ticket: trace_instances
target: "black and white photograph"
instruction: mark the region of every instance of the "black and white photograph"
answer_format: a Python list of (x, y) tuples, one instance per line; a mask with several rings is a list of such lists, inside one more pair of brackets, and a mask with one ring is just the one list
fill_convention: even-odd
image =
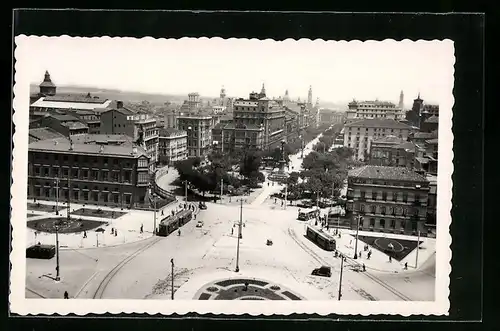
[(452, 118), (455, 56), (453, 40), (350, 41), (291, 39), (281, 41), (231, 38), (181, 38), (177, 39), (20, 36), (15, 37), (13, 184), (11, 188), (12, 262), (10, 303), (13, 312), (20, 314), (145, 312), (167, 314), (186, 312), (266, 315), (300, 313), (446, 315), (449, 308), (450, 240), (453, 158)]

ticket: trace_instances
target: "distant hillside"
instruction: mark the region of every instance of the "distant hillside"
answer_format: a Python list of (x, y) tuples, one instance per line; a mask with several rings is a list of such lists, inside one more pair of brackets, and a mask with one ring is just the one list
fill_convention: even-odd
[[(153, 104), (162, 104), (168, 101), (175, 103), (182, 103), (188, 96), (172, 95), (152, 94), (137, 92), (124, 91), (109, 89), (105, 89), (89, 87), (69, 86), (57, 86), (57, 94), (78, 94), (83, 95), (89, 93), (95, 96), (115, 100), (119, 100), (131, 102), (135, 102), (148, 101)], [(39, 89), (37, 84), (32, 84), (30, 87), (30, 93), (37, 93)]]

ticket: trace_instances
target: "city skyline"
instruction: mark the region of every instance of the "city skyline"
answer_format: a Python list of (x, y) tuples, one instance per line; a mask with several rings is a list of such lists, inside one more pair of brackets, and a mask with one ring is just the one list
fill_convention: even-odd
[(288, 89), (290, 98), (306, 100), (310, 85), (313, 90), (313, 101), (342, 102), (353, 100), (387, 100), (397, 104), (400, 91), (404, 91), (406, 107), (410, 106), (412, 101), (419, 93), (426, 102), (439, 104), (445, 98), (453, 68), (449, 65), (453, 58), (453, 44), (447, 41), (437, 42), (386, 41), (382, 42), (331, 42), (302, 40), (296, 41), (289, 39), (281, 42), (240, 39), (202, 38), (186, 38), (165, 40), (121, 38), (107, 38), (38, 37), (26, 39), (16, 38), (17, 53), (38, 55), (22, 59), (28, 64), (20, 70), (26, 70), (31, 84), (40, 84), (45, 70), (49, 71), (55, 84), (63, 86), (77, 86), (171, 95), (186, 95), (191, 92), (198, 92), (203, 97), (216, 97), (223, 85), (229, 97), (246, 98), (251, 91), (259, 91), (264, 83), (268, 97), (282, 97)]

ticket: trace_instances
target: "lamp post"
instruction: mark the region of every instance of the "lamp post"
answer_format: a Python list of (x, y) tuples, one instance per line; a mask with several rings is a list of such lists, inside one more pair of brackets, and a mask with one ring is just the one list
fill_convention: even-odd
[(55, 182), (56, 186), (56, 210), (55, 214), (58, 215), (59, 215), (58, 207), (59, 193), (59, 178), (56, 178)]
[(357, 259), (358, 255), (357, 257), (358, 238), (359, 229), (359, 225), (361, 218), (361, 216), (359, 215), (357, 216), (357, 220), (356, 237), (355, 246), (355, 250), (353, 258), (356, 259)]
[(59, 224), (56, 223), (54, 227), (55, 227), (56, 241), (56, 275), (55, 280), (58, 281), (60, 280), (60, 272), (59, 253), (59, 242), (58, 238)]
[(223, 189), (223, 178), (221, 178), (221, 190), (220, 195), (221, 205), (222, 203)]
[(156, 234), (156, 229), (157, 213), (157, 201), (156, 196), (153, 195), (154, 203), (154, 223), (153, 236), (157, 235)]
[(339, 302), (341, 300), (342, 292), (342, 286), (343, 270), (344, 256), (342, 255), (340, 255), (341, 260), (340, 275), (339, 287), (338, 294), (338, 298)]
[(289, 183), (285, 183), (285, 190), (284, 203), (284, 207), (285, 211), (287, 207), (287, 196), (288, 190), (287, 192), (288, 184)]
[(240, 238), (242, 238), (242, 207), (243, 199), (240, 199), (240, 218), (238, 228), (237, 250), (236, 265), (235, 272), (239, 272), (239, 256)]
[(174, 262), (173, 257), (170, 262), (171, 262), (171, 299), (174, 300)]
[(187, 180), (184, 181), (185, 187), (185, 201), (187, 204), (188, 199), (187, 190)]
[(418, 235), (416, 251), (416, 258), (415, 269), (417, 269), (418, 265), (418, 258), (420, 243), (420, 231), (418, 231)]

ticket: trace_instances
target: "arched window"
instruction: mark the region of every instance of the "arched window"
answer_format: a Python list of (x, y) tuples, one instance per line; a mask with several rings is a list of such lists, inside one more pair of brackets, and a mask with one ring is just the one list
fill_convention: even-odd
[(370, 226), (373, 227), (374, 227), (375, 223), (375, 219), (374, 218), (370, 218)]
[(370, 212), (374, 214), (376, 211), (376, 206), (374, 205), (370, 205)]
[(362, 204), (360, 206), (360, 211), (363, 212), (365, 211), (365, 206), (366, 205)]
[(381, 206), (380, 209), (381, 214), (384, 215), (386, 214), (386, 207), (385, 206)]
[(385, 220), (384, 219), (380, 219), (380, 226), (381, 228), (385, 228)]

